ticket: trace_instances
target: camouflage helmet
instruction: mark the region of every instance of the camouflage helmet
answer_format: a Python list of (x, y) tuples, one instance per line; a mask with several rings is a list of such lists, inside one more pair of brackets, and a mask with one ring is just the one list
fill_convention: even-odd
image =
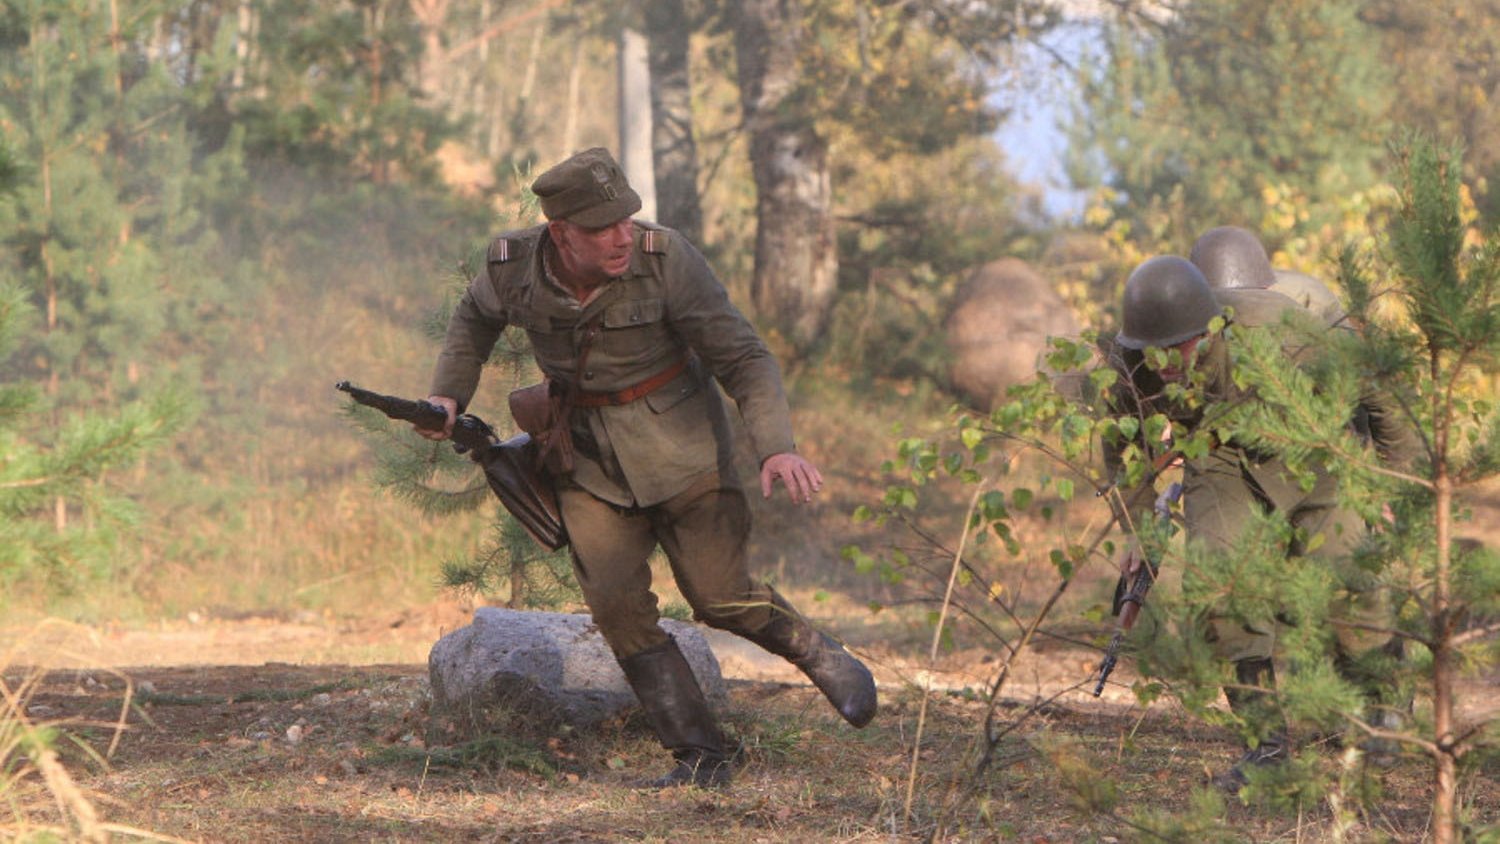
[(1211, 287), (1216, 289), (1231, 288), (1270, 288), (1275, 281), (1273, 270), (1265, 250), (1256, 235), (1246, 229), (1230, 226), (1213, 228), (1200, 236), (1191, 250), (1190, 260), (1201, 271)]
[(1194, 264), (1184, 258), (1169, 255), (1153, 257), (1139, 265), (1127, 279), (1122, 304), (1122, 328), (1115, 340), (1122, 347), (1137, 350), (1151, 346), (1170, 347), (1206, 332), (1210, 321), (1223, 312), (1204, 276)]

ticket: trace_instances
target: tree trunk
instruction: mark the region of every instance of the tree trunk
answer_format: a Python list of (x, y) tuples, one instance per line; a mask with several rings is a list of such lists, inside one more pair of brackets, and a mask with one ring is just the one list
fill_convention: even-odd
[(691, 242), (698, 243), (702, 235), (702, 216), (697, 184), (698, 166), (693, 129), (693, 116), (689, 51), (692, 25), (683, 0), (648, 0), (644, 5), (645, 25), (650, 41), (649, 49), (651, 88), (652, 145), (658, 222), (684, 233)]
[(620, 163), (628, 181), (641, 197), (642, 207), (637, 216), (653, 221), (657, 219), (654, 174), (652, 164), (652, 83), (647, 55), (648, 45), (645, 36), (637, 30), (626, 28), (621, 31), (618, 55), (619, 100), (618, 105)]
[[(378, 113), (383, 100), (384, 46), (384, 35), (385, 9), (382, 0), (377, 0), (365, 14), (366, 52), (366, 67), (369, 78), (370, 90), (369, 94), (371, 115)], [(371, 146), (370, 178), (375, 185), (389, 182), (390, 168), (383, 149), (377, 144)]]
[(1437, 559), (1434, 581), (1432, 642), (1433, 726), (1437, 749), (1434, 773), (1434, 797), (1432, 827), (1434, 844), (1452, 844), (1456, 841), (1458, 812), (1458, 779), (1457, 760), (1460, 749), (1456, 744), (1455, 717), (1456, 655), (1452, 644), (1455, 630), (1451, 592), (1451, 519), (1454, 483), (1448, 472), (1449, 426), (1444, 422), (1453, 411), (1445, 405), (1443, 395), (1433, 399), (1439, 413), (1434, 416), (1438, 421), (1434, 434), (1435, 470), (1435, 536)]
[(578, 148), (578, 119), (580, 111), (581, 87), (583, 63), (583, 39), (579, 38), (574, 40), (574, 46), (568, 79), (566, 112), (561, 150), (569, 152)]
[(422, 92), (437, 102), (447, 104), (452, 100), (444, 87), (449, 71), (446, 52), (442, 37), (446, 28), (449, 9), (449, 0), (409, 0), (409, 6), (421, 32), (423, 50), (418, 73), (418, 86)]
[(250, 72), (253, 39), (255, 35), (255, 10), (250, 0), (240, 0), (236, 10), (236, 32), (233, 67), (231, 73), (231, 96), (238, 96), (244, 91)]
[(780, 0), (747, 0), (740, 5), (735, 28), (741, 101), (750, 140), (750, 154), (757, 191), (757, 231), (752, 300), (756, 313), (789, 341), (794, 352), (805, 352), (820, 333), (832, 305), (836, 285), (837, 263), (826, 141), (817, 132), (813, 117), (788, 107), (787, 100), (799, 83), (799, 40), (804, 29), (798, 5)]
[(521, 86), (515, 109), (511, 119), (511, 145), (513, 149), (523, 149), (532, 145), (532, 141), (529, 120), (530, 111), (529, 106), (535, 84), (545, 28), (545, 21), (535, 28), (530, 42), (529, 51)]

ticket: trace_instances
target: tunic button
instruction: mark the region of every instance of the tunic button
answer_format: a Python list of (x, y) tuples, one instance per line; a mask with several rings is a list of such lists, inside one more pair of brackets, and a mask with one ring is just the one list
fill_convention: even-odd
[(630, 318), (632, 323), (639, 322), (639, 315), (633, 313)]
[(584, 374), (584, 380), (594, 380), (594, 373), (591, 371), (586, 371)]

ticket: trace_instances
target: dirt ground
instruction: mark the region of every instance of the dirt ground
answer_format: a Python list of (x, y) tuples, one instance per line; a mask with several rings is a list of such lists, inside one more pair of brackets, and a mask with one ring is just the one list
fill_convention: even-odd
[[(1094, 700), (1085, 684), (1098, 653), (1046, 641), (1017, 665), (992, 723), (1001, 732), (984, 775), (973, 776), (986, 713), (980, 692), (999, 666), (991, 652), (958, 651), (931, 665), (867, 640), (850, 642), (874, 667), (882, 690), (883, 714), (862, 732), (846, 727), (792, 668), (731, 637), (710, 636), (732, 692), (725, 728), (743, 749), (734, 785), (723, 792), (635, 790), (631, 782), (664, 771), (666, 760), (637, 714), (592, 730), (537, 734), (524, 729), (456, 747), (429, 740), (426, 655), (436, 638), (468, 622), (470, 607), (445, 603), (357, 623), (318, 618), (191, 618), (138, 630), (87, 630), (58, 624), (16, 632), (5, 685), (24, 694), (28, 720), (63, 727), (78, 742), (60, 744), (61, 755), (103, 822), (185, 841), (773, 842), (911, 840), (1056, 842), (1149, 840), (1119, 819), (1078, 809), (1094, 774), (1110, 780), (1121, 805), (1183, 812), (1207, 775), (1237, 755), (1232, 736), (1163, 702), (1143, 711), (1123, 684)], [(1421, 841), (1426, 833), (1430, 772), (1422, 760), (1411, 758), (1368, 778), (1385, 791), (1378, 814), (1358, 818), (1345, 840)], [(1229, 800), (1217, 840), (1318, 841), (1332, 837), (1326, 801), (1290, 813)], [(20, 784), (17, 835), (59, 822), (55, 803), (39, 783)], [(1496, 770), (1469, 779), (1465, 806), (1479, 823), (1500, 823)], [(1494, 705), (1500, 678), (1479, 678), (1465, 692), (1470, 704)], [(1319, 765), (1339, 765), (1338, 748), (1312, 744)], [(1127, 665), (1117, 675), (1124, 685), (1133, 679)]]

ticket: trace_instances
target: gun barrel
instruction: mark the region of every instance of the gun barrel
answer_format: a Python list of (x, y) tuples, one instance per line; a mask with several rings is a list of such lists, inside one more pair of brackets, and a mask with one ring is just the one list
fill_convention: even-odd
[(1117, 664), (1120, 645), (1122, 641), (1122, 635), (1118, 630), (1114, 635), (1097, 670), (1098, 680), (1093, 692), (1093, 697), (1100, 697), (1109, 677)]
[[(465, 413), (455, 419), (451, 435), (453, 449), (461, 454), (466, 453), (481, 466), (492, 491), (501, 503), (538, 542), (552, 552), (568, 544), (567, 531), (562, 524), (553, 486), (543, 470), (530, 436), (524, 434), (500, 443), (492, 427), (477, 416)], [(410, 400), (364, 390), (343, 379), (335, 383), (335, 388), (350, 395), (355, 402), (376, 409), (392, 419), (411, 422), (426, 430), (442, 430), (448, 420), (447, 410), (424, 400)]]
[(348, 393), (353, 400), (360, 404), (381, 411), (389, 418), (410, 422), (426, 430), (441, 430), (447, 422), (447, 414), (445, 410), (424, 400), (410, 400), (377, 393), (354, 386), (348, 380), (341, 380), (334, 385), (336, 389)]

